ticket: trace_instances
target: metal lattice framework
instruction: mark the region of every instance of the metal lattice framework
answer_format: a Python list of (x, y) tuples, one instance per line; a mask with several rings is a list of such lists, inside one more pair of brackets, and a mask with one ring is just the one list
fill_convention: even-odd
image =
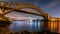
[[(3, 15), (5, 15), (13, 11), (24, 12), (25, 13), (37, 15), (42, 16), (47, 16), (47, 14), (40, 8), (32, 4), (25, 2), (2, 2), (4, 3), (0, 3), (0, 8), (3, 9), (2, 12)], [(19, 10), (24, 8), (31, 8), (36, 10), (41, 14), (37, 14), (35, 13), (22, 10)], [(7, 12), (4, 11), (7, 10)]]

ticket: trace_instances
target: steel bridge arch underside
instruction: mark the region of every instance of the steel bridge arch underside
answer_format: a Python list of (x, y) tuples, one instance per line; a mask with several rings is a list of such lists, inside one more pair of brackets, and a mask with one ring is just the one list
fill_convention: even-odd
[[(4, 10), (7, 10), (7, 12), (3, 11), (3, 13), (1, 14), (5, 15), (13, 11), (22, 12), (22, 13), (33, 14), (33, 15), (38, 15), (38, 16), (41, 16), (44, 17), (44, 19), (48, 19), (48, 14), (46, 13), (42, 9), (36, 6), (37, 6), (29, 3), (26, 3), (26, 2), (15, 2), (15, 3), (8, 3), (6, 2), (5, 4), (7, 4), (7, 6), (0, 5), (0, 8), (4, 8)], [(37, 14), (32, 12), (29, 12), (29, 11), (19, 10), (24, 8), (31, 8), (37, 10), (40, 14)], [(15, 9), (13, 6), (11, 9), (10, 7), (7, 7), (9, 5), (11, 6), (11, 5), (16, 5)], [(17, 4), (19, 4), (17, 5)], [(18, 6), (19, 5), (19, 6)]]

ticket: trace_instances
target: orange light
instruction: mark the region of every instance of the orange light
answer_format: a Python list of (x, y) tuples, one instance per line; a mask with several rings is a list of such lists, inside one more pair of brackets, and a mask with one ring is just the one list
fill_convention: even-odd
[(60, 33), (60, 23), (58, 23), (58, 33)]
[(50, 22), (48, 23), (48, 27), (52, 33), (53, 31), (54, 33), (54, 31), (57, 27), (57, 23), (55, 22)]

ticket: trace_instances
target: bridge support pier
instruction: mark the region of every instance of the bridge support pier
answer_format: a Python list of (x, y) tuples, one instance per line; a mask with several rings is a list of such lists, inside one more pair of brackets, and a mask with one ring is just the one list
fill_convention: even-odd
[(44, 32), (48, 32), (49, 30), (48, 25), (49, 19), (49, 15), (47, 13), (44, 17), (43, 23), (44, 21), (43, 30)]

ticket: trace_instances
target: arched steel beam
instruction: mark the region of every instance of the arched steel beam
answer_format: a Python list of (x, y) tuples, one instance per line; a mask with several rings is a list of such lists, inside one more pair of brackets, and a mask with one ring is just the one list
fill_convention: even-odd
[[(10, 9), (10, 11), (4, 13), (4, 15), (5, 15), (13, 11), (13, 10), (17, 10), (20, 11), (20, 9), (27, 8), (31, 8), (37, 10), (42, 16), (47, 17), (47, 14), (40, 8), (32, 4), (31, 4), (24, 2), (18, 2), (20, 3), (16, 2), (17, 3), (11, 3), (13, 6), (15, 4), (16, 6), (16, 8), (12, 8), (14, 7), (10, 8), (12, 7), (2, 6), (0, 4), (0, 7), (7, 9), (5, 10)], [(8, 6), (7, 2), (6, 3)], [(9, 3), (9, 2), (8, 1), (8, 3)], [(21, 5), (18, 5), (19, 4)]]
[(5, 10), (10, 9), (9, 11), (3, 14), (4, 15), (5, 15), (13, 11), (21, 12), (24, 13), (36, 15), (40, 16), (44, 16), (42, 14), (38, 14), (31, 12), (26, 11), (17, 9), (7, 7), (1, 6), (0, 7), (5, 9), (7, 9)]
[(22, 11), (26, 13), (33, 14), (45, 17), (46, 15), (45, 13), (45, 15), (33, 13), (33, 12), (24, 11), (19, 9), (11, 8), (3, 6), (0, 6), (0, 7), (6, 9), (4, 10), (11, 9), (9, 11), (4, 13), (3, 15), (5, 15), (13, 11), (15, 11), (19, 12), (20, 11), (21, 12)]
[[(45, 15), (46, 13), (40, 8), (35, 5), (25, 2), (6, 2), (4, 3), (8, 6), (9, 4), (11, 6), (16, 5), (16, 9), (28, 8), (31, 8), (37, 10), (40, 14)], [(14, 8), (13, 6), (12, 8)], [(9, 13), (9, 12), (8, 11), (8, 13)]]
[(36, 5), (25, 2), (16, 2), (15, 4), (19, 3), (18, 4), (20, 5), (16, 7), (18, 8), (17, 9), (27, 8), (31, 8), (36, 10), (41, 14), (46, 14), (42, 9), (37, 6)]

